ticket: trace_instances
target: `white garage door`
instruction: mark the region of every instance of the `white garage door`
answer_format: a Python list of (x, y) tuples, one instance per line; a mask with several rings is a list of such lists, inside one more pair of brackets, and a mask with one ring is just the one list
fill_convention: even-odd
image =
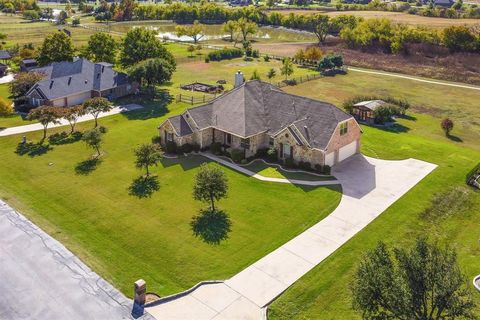
[(325, 157), (325, 165), (332, 166), (334, 165), (335, 153), (336, 152), (332, 152), (328, 154)]
[(344, 160), (349, 157), (355, 154), (357, 150), (357, 141), (353, 141), (353, 142), (339, 149), (339, 162)]

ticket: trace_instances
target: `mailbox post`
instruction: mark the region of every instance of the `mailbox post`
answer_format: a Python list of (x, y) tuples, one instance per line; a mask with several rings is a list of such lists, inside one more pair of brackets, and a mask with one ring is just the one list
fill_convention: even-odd
[(135, 293), (134, 296), (134, 300), (135, 304), (141, 305), (142, 307), (145, 303), (146, 299), (146, 282), (142, 279), (138, 279), (134, 284), (134, 289)]

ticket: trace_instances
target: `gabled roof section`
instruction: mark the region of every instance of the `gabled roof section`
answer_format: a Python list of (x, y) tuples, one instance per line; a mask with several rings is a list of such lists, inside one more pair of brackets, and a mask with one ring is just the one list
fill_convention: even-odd
[(190, 126), (182, 114), (177, 116), (175, 116), (168, 119), (174, 128), (174, 129), (179, 136), (185, 136), (193, 133), (193, 132)]
[(108, 64), (100, 63), (93, 63), (85, 59), (78, 59), (72, 62), (57, 62), (45, 67), (35, 69), (36, 72), (40, 72), (46, 75), (46, 79), (40, 81), (34, 86), (36, 90), (41, 92), (47, 99), (54, 99), (93, 90), (97, 91), (101, 91), (113, 88), (127, 83), (128, 79), (127, 75), (123, 73), (119, 73), (113, 70)]
[(307, 98), (286, 93), (273, 85), (256, 80), (249, 81), (204, 105), (187, 110), (200, 130), (210, 127), (229, 132), (244, 138), (264, 132), (274, 134), (290, 126), (300, 144), (306, 144), (314, 148), (325, 149), (338, 123), (353, 117), (331, 104)]

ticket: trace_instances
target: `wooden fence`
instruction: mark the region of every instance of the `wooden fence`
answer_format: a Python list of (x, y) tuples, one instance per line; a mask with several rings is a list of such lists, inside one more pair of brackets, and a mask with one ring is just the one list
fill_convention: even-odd
[(194, 104), (206, 103), (214, 99), (215, 99), (216, 95), (210, 96), (205, 95), (196, 97), (183, 94), (179, 94), (177, 95), (176, 96), (176, 102), (182, 102), (189, 103), (193, 105)]

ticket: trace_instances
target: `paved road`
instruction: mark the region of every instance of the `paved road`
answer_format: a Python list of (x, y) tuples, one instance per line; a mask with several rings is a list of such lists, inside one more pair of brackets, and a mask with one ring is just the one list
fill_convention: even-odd
[(97, 319), (102, 320), (131, 319), (132, 301), (128, 299), (117, 290), (91, 270), (61, 244), (49, 236), (24, 217), (16, 212), (0, 199), (0, 319), (17, 320), (17, 319), (48, 320), (64, 319), (73, 320)]
[(325, 259), (371, 222), (437, 167), (433, 164), (413, 159), (398, 161), (390, 161), (375, 159), (357, 155), (336, 166), (333, 173), (342, 184), (343, 194), (339, 206), (326, 218), (231, 278), (221, 283), (203, 285), (188, 294), (173, 300), (147, 308), (150, 313), (159, 320), (180, 319), (262, 319), (266, 306), (301, 277)]
[[(0, 137), (36, 131), (43, 130), (43, 126), (38, 123), (34, 123), (34, 124), (12, 127), (0, 130)], [(114, 107), (111, 111), (101, 113), (97, 118), (102, 118), (108, 116), (139, 109), (144, 107), (136, 104), (130, 104)], [(77, 123), (93, 120), (94, 118), (92, 115), (88, 114), (83, 116), (78, 119)], [(67, 120), (62, 119), (59, 124), (49, 125), (49, 128), (51, 128), (70, 125)]]
[(384, 72), (369, 70), (361, 69), (349, 66), (348, 69), (350, 71), (365, 73), (385, 76), (405, 79), (432, 84), (447, 86), (455, 87), (474, 90), (480, 90), (480, 86), (467, 85), (456, 83), (445, 82), (433, 80), (430, 80), (422, 78), (404, 75), (396, 73)]

